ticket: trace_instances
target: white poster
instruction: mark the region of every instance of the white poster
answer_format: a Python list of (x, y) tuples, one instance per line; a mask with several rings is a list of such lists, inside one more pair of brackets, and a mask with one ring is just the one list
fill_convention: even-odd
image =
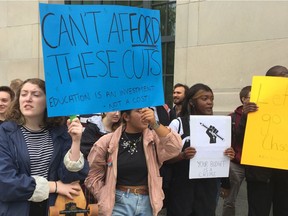
[(224, 155), (224, 150), (231, 146), (231, 116), (214, 116), (200, 115), (196, 116), (190, 115), (190, 142), (191, 146), (195, 148), (197, 152), (194, 157), (190, 160), (189, 175), (189, 179), (209, 178), (224, 177), (228, 177), (229, 174), (230, 158)]

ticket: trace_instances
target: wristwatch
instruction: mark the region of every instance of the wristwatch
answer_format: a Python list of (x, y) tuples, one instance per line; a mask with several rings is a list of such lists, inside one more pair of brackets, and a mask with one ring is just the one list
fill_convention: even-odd
[(152, 126), (151, 124), (151, 128), (154, 130), (159, 128), (160, 126), (160, 125), (159, 121), (156, 121)]

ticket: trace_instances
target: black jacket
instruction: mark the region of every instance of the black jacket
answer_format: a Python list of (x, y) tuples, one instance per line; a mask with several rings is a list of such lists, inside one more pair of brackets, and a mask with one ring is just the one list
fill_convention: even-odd
[[(245, 176), (247, 181), (254, 181), (269, 182), (271, 178), (273, 171), (278, 169), (262, 167), (255, 166), (245, 165)], [(247, 119), (247, 114), (242, 114), (239, 125), (238, 126), (236, 132), (236, 139), (239, 140), (239, 143), (243, 143), (244, 139), (246, 125)]]

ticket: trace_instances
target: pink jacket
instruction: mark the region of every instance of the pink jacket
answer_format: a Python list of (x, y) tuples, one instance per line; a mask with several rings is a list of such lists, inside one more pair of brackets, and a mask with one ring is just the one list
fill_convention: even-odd
[[(89, 153), (88, 158), (90, 169), (88, 176), (85, 181), (86, 186), (98, 201), (99, 205), (99, 216), (108, 216), (112, 214), (113, 209), (115, 202), (115, 196), (117, 172), (117, 167), (118, 145), (123, 128), (121, 125), (114, 133), (110, 133), (100, 138), (94, 145)], [(182, 145), (181, 142), (181, 137), (175, 132), (171, 131), (166, 137), (158, 137), (154, 130), (146, 129), (143, 133), (143, 141), (144, 149), (148, 171), (148, 183), (150, 200), (154, 215), (156, 216), (161, 209), (163, 204), (164, 194), (162, 190), (162, 178), (159, 173), (159, 169), (164, 161), (177, 156), (181, 150)], [(107, 169), (107, 174), (105, 180), (105, 173)], [(109, 155), (107, 152), (108, 149)]]

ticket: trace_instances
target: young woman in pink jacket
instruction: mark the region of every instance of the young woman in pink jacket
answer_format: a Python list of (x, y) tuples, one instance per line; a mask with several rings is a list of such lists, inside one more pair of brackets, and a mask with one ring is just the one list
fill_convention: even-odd
[(158, 123), (155, 119), (153, 110), (146, 108), (141, 109), (137, 109), (122, 111), (123, 124), (114, 132), (101, 137), (93, 146), (88, 157), (90, 168), (89, 174), (85, 181), (86, 186), (98, 201), (99, 207), (99, 216), (119, 215), (128, 216), (140, 215), (151, 216), (156, 216), (162, 207), (164, 195), (162, 189), (162, 178), (159, 173), (159, 169), (164, 161), (179, 155), (181, 148), (181, 139), (179, 135), (168, 128)]

